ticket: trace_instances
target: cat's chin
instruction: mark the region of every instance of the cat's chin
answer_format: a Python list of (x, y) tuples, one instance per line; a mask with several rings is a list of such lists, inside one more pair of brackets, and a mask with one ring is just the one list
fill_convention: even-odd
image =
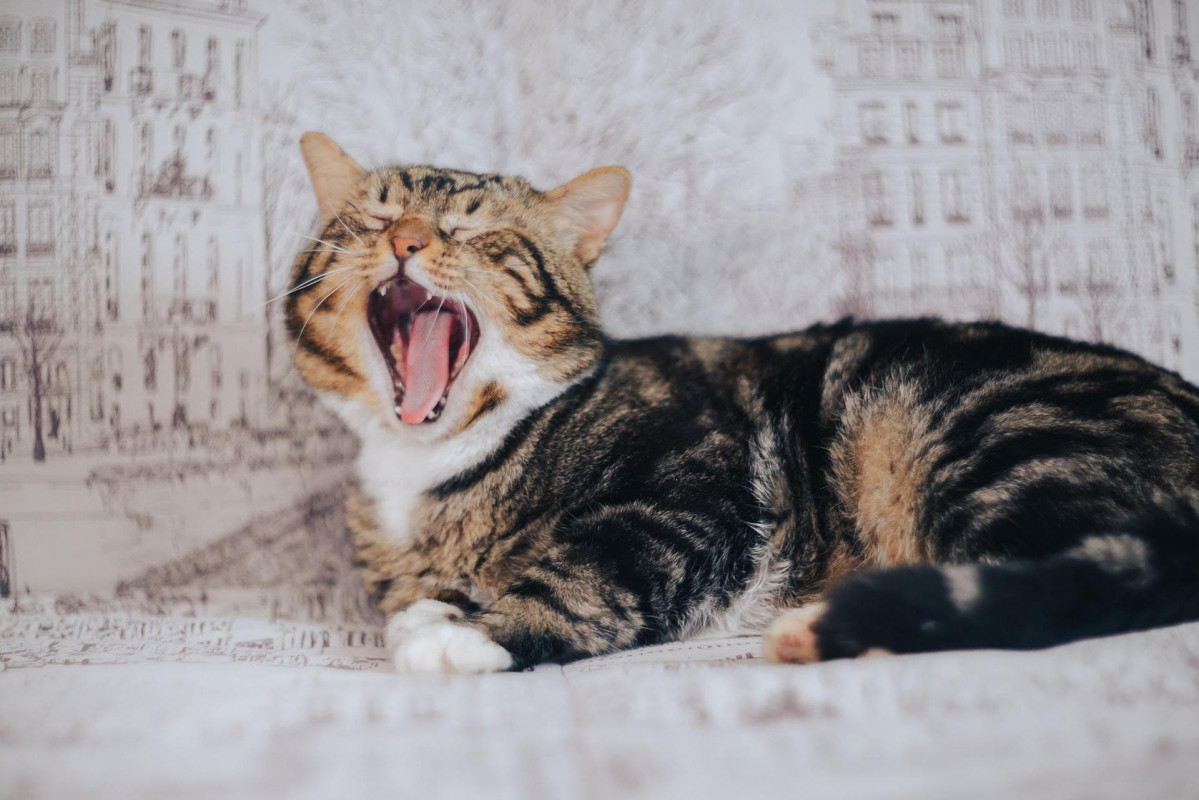
[(456, 381), (479, 344), (480, 326), (470, 309), (449, 297), (434, 294), (419, 284), (400, 275), (378, 286), (368, 300), (367, 321), (388, 372), (394, 400), (391, 404), (396, 418), (405, 426), (428, 426), (436, 423), (442, 418)]

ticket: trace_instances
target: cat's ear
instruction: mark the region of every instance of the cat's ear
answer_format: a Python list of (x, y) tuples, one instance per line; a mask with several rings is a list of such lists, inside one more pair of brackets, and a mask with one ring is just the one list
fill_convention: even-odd
[(546, 198), (553, 206), (558, 216), (559, 229), (567, 236), (577, 258), (586, 266), (592, 266), (603, 250), (607, 239), (619, 220), (631, 188), (631, 174), (621, 167), (604, 167), (590, 171), (547, 193)]
[(307, 132), (300, 138), (300, 147), (315, 193), (322, 221), (326, 222), (333, 218), (339, 209), (350, 196), (358, 183), (366, 176), (367, 172), (328, 137), (316, 132)]

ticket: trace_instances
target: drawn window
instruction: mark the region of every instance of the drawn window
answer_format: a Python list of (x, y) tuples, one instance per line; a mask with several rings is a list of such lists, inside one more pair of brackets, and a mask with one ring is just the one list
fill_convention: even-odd
[(1074, 241), (1067, 239), (1059, 239), (1055, 244), (1052, 251), (1051, 264), (1059, 290), (1066, 293), (1072, 293), (1077, 291), (1080, 279)]
[(1098, 96), (1084, 95), (1076, 100), (1075, 116), (1080, 144), (1089, 145), (1102, 145), (1105, 139), (1104, 130), (1104, 118), (1101, 101)]
[(41, 179), (54, 177), (54, 167), (53, 144), (52, 136), (50, 131), (44, 129), (32, 131), (29, 138), (29, 160), (28, 177)]
[(1034, 142), (1032, 104), (1030, 98), (1022, 95), (1008, 97), (1006, 103), (1008, 136), (1011, 143), (1030, 144)]
[(960, 169), (948, 169), (941, 172), (942, 205), (944, 217), (947, 222), (956, 223), (968, 222), (970, 218), (970, 212), (967, 179), (965, 172)]
[(1010, 188), (1011, 206), (1013, 217), (1017, 219), (1039, 216), (1041, 208), (1041, 192), (1040, 181), (1030, 165), (1020, 165), (1013, 168), (1010, 174)]
[(187, 249), (183, 234), (177, 234), (174, 239), (173, 268), (173, 293), (178, 298), (186, 296), (188, 290), (187, 283)]
[(905, 137), (909, 144), (919, 144), (919, 122), (918, 107), (916, 103), (910, 101), (905, 103), (903, 117)]
[(1008, 33), (1004, 39), (1005, 64), (1010, 69), (1026, 69), (1028, 65), (1028, 56), (1024, 36), (1020, 33)]
[(52, 322), (55, 318), (55, 298), (52, 279), (47, 278), (31, 280), (28, 285), (29, 309), (30, 319), (35, 322)]
[(206, 133), (205, 140), (205, 156), (210, 175), (215, 174), (218, 169), (218, 143), (215, 129), (209, 128)]
[(917, 168), (912, 168), (910, 175), (911, 200), (912, 223), (915, 225), (922, 225), (925, 221), (925, 202), (923, 178), (921, 171)]
[(1146, 147), (1159, 159), (1163, 156), (1160, 135), (1161, 106), (1159, 94), (1153, 87), (1146, 89), (1146, 100), (1144, 110), (1144, 125), (1143, 136)]
[(145, 122), (141, 124), (139, 132), (139, 157), (141, 161), (143, 171), (149, 169), (154, 155), (153, 140), (153, 130), (150, 122)]
[(152, 29), (147, 25), (141, 25), (139, 29), (138, 43), (139, 65), (143, 67), (148, 67), (151, 61), (152, 55)]
[(914, 284), (919, 287), (929, 285), (931, 278), (929, 271), (929, 264), (927, 252), (915, 247), (910, 250), (909, 257), (910, 270)]
[(17, 249), (16, 220), (16, 206), (15, 201), (0, 201), (0, 256), (12, 255), (16, 253)]
[(1038, 14), (1041, 19), (1052, 19), (1057, 17), (1059, 13), (1059, 9), (1058, 0), (1038, 0)]
[(1062, 163), (1049, 168), (1049, 187), (1051, 212), (1055, 217), (1063, 219), (1068, 218), (1073, 215), (1073, 182), (1070, 168)]
[(1111, 265), (1111, 249), (1109, 243), (1104, 238), (1088, 243), (1088, 282), (1094, 286), (1110, 286), (1115, 283)]
[(1184, 132), (1184, 135), (1188, 137), (1194, 137), (1196, 130), (1196, 119), (1195, 98), (1192, 92), (1186, 91), (1181, 94), (1181, 114)]
[(937, 37), (943, 39), (950, 39), (960, 41), (963, 37), (963, 29), (961, 17), (953, 14), (938, 14), (935, 19), (936, 33)]
[(152, 344), (146, 351), (143, 357), (144, 386), (147, 391), (155, 391), (157, 388), (156, 356)]
[(1108, 201), (1108, 189), (1106, 172), (1101, 164), (1093, 164), (1084, 168), (1081, 177), (1081, 191), (1084, 217), (1095, 219), (1107, 217), (1109, 212)]
[(1089, 70), (1098, 67), (1098, 50), (1094, 36), (1085, 35), (1078, 38), (1075, 45), (1077, 68), (1081, 70)]
[(153, 298), (155, 289), (154, 285), (153, 264), (153, 243), (150, 233), (146, 232), (142, 234), (141, 247), (141, 285), (143, 305), (143, 318), (149, 320), (153, 318)]
[(1054, 33), (1042, 34), (1038, 39), (1039, 59), (1039, 65), (1042, 70), (1051, 71), (1057, 71), (1063, 69), (1063, 61), (1060, 37)]
[(892, 13), (875, 13), (871, 15), (873, 32), (877, 35), (890, 38), (895, 36), (898, 30), (898, 19), (896, 15)]
[(17, 102), (17, 84), (15, 71), (10, 69), (0, 70), (0, 105), (7, 105)]
[(206, 60), (206, 75), (213, 76), (217, 72), (219, 60), (219, 47), (217, 37), (209, 37), (207, 41)]
[(0, 19), (0, 53), (9, 54), (14, 54), (19, 52), (20, 48), (20, 21), (14, 18), (8, 18)]
[(863, 197), (867, 220), (870, 224), (878, 226), (891, 224), (892, 219), (885, 177), (883, 173), (876, 171), (863, 174)]
[(54, 233), (54, 214), (52, 205), (45, 201), (31, 201), (28, 207), (28, 226), (26, 248), (27, 256), (53, 254), (55, 250)]
[(172, 63), (175, 70), (181, 70), (185, 67), (186, 53), (186, 38), (183, 32), (178, 29), (174, 29), (171, 34)]
[(9, 279), (0, 282), (0, 323), (14, 324), (17, 320), (18, 313), (17, 296), (17, 286), (15, 280)]
[(49, 71), (45, 69), (35, 69), (31, 71), (30, 86), (31, 96), (32, 102), (46, 102), (53, 99), (52, 83)]
[(938, 102), (936, 108), (938, 133), (941, 143), (961, 143), (965, 141), (964, 128), (964, 111), (961, 103), (956, 101), (949, 102)]
[(1071, 14), (1073, 19), (1077, 21), (1090, 21), (1093, 17), (1093, 0), (1071, 0)]
[(111, 322), (119, 319), (119, 290), (120, 274), (117, 266), (119, 262), (117, 255), (117, 247), (111, 234), (108, 234), (104, 256), (105, 306), (107, 317)]
[(1005, 17), (1012, 19), (1022, 18), (1024, 15), (1024, 0), (1004, 0), (1003, 5), (1003, 12)]
[(919, 77), (922, 72), (922, 50), (919, 42), (906, 41), (898, 44), (897, 49), (900, 74), (905, 77)]
[(865, 42), (859, 46), (859, 67), (861, 75), (865, 77), (880, 76), (884, 74), (885, 68), (885, 58), (883, 45), (879, 42)]
[(869, 144), (883, 144), (887, 142), (886, 127), (886, 110), (883, 104), (879, 103), (862, 104), (860, 109), (862, 133), (863, 140)]
[(218, 245), (215, 237), (210, 235), (207, 245), (207, 293), (214, 298), (218, 291), (219, 273), (219, 256)]
[(964, 72), (964, 57), (962, 45), (957, 43), (940, 43), (936, 45), (934, 54), (937, 76), (943, 78), (960, 77)]
[(31, 26), (30, 46), (31, 55), (38, 56), (53, 55), (55, 48), (55, 21), (34, 21)]
[(16, 178), (18, 173), (18, 134), (13, 128), (0, 128), (0, 180), (10, 180)]
[(240, 40), (235, 43), (234, 66), (234, 84), (235, 102), (240, 107), (243, 101), (243, 91), (245, 48), (245, 42)]
[(0, 363), (0, 391), (12, 391), (16, 389), (16, 364), (14, 359), (10, 358), (4, 358)]
[(1065, 145), (1071, 143), (1073, 137), (1070, 128), (1069, 102), (1067, 98), (1063, 96), (1052, 95), (1040, 101), (1040, 111), (1042, 123), (1042, 131), (1045, 142), (1050, 145)]

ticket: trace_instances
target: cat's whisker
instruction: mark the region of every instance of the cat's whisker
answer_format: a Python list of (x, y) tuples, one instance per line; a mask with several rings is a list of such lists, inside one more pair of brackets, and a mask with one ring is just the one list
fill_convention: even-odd
[(343, 300), (339, 307), (334, 323), (326, 337), (325, 344), (327, 345), (336, 331), (343, 313), (351, 300), (359, 294), (370, 282), (364, 278), (359, 285), (354, 288)]
[(288, 231), (293, 235), (329, 246), (334, 250), (349, 255), (360, 256), (363, 254), (346, 249), (335, 243), (326, 240), (300, 233), (296, 231)]
[(348, 232), (365, 248), (366, 244), (357, 233), (350, 228), (339, 215), (334, 215), (343, 228)]
[(307, 326), (316, 312), (325, 301), (342, 288), (355, 279), (351, 277), (339, 284), (316, 303), (309, 314), (296, 337), (296, 346), (293, 350), (292, 359), (294, 361)]
[(348, 271), (357, 269), (356, 265), (328, 271), (307, 280), (283, 293), (268, 300), (260, 307), (264, 308), (272, 303), (285, 298), (290, 295), (310, 287), (330, 276)]
[(496, 310), (503, 314), (504, 310), (502, 306), (495, 299), (484, 293), (472, 282), (463, 276), (462, 281), (472, 289), (474, 295), (480, 300), (492, 303)]

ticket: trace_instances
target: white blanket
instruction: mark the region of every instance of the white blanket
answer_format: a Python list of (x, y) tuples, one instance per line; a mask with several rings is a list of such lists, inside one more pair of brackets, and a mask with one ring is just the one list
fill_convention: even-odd
[[(980, 797), (1199, 798), (1199, 623), (1032, 653), (968, 652), (784, 667), (763, 663), (754, 639), (711, 640), (663, 646), (524, 673), (468, 677), (407, 677), (390, 674), (376, 624), (277, 621), (279, 605), (244, 595), (193, 604), (23, 602), (24, 610), (0, 618), (0, 797), (312, 797), (647, 798), (651, 797), (946, 798)], [(235, 606), (243, 616), (220, 615)]]

